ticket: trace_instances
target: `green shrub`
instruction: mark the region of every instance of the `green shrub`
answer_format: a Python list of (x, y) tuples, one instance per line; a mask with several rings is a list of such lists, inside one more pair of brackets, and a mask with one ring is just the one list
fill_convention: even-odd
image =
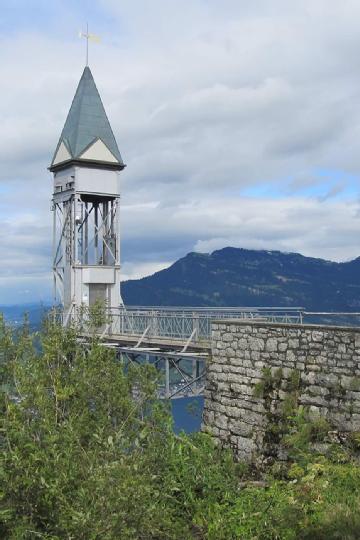
[(292, 392), (298, 390), (300, 386), (301, 379), (301, 375), (299, 371), (297, 370), (292, 370), (290, 375), (290, 379), (289, 379), (287, 388), (288, 392)]
[[(328, 427), (323, 421), (309, 422), (306, 410), (301, 408), (287, 418), (287, 441), (293, 457), (293, 463), (277, 462), (266, 473), (265, 481), (257, 484), (252, 480), (265, 480), (252, 466), (234, 462), (231, 452), (217, 447), (209, 436), (199, 433), (191, 436), (174, 434), (168, 404), (157, 399), (157, 372), (148, 365), (127, 370), (116, 360), (114, 352), (102, 346), (96, 335), (92, 336), (89, 347), (83, 347), (77, 340), (77, 327), (65, 329), (49, 322), (39, 335), (31, 335), (26, 327), (15, 335), (0, 318), (0, 457), (0, 538), (15, 540), (49, 539), (110, 540), (237, 540), (354, 539), (359, 537), (360, 474), (358, 465), (349, 454), (347, 461), (329, 460), (311, 453), (309, 446), (326, 435)], [(274, 379), (266, 372), (265, 387), (273, 388)], [(101, 314), (97, 313), (93, 328), (99, 323)], [(294, 403), (287, 404), (290, 413)], [(275, 432), (285, 426), (274, 426)]]
[(355, 432), (350, 434), (348, 441), (350, 445), (351, 449), (357, 452), (360, 451), (360, 432)]

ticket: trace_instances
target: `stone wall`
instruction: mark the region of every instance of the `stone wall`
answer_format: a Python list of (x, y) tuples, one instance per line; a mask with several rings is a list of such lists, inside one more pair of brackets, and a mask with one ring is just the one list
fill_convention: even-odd
[(233, 320), (214, 322), (212, 326), (212, 356), (208, 364), (203, 421), (203, 430), (209, 432), (224, 445), (232, 448), (239, 459), (251, 460), (266, 456), (280, 457), (284, 451), (272, 424), (276, 423), (285, 409), (293, 403), (304, 408), (310, 418), (325, 417), (338, 437), (360, 430), (360, 329), (324, 326), (279, 324)]

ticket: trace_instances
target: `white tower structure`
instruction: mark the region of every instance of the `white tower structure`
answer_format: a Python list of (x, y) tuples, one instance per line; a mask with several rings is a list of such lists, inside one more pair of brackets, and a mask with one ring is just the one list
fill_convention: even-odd
[(55, 300), (63, 305), (65, 313), (69, 317), (74, 309), (82, 305), (90, 306), (97, 300), (105, 301), (110, 307), (119, 307), (122, 303), (120, 292), (120, 235), (119, 212), (120, 188), (119, 173), (125, 167), (103, 105), (90, 70), (87, 65), (82, 75), (49, 169), (54, 174), (53, 213), (53, 268)]

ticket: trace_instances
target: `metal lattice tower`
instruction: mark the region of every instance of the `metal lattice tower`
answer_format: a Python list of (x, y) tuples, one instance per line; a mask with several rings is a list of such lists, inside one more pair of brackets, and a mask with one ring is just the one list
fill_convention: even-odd
[(70, 316), (71, 312), (82, 305), (90, 306), (97, 300), (105, 301), (108, 305), (114, 307), (122, 305), (120, 293), (120, 231), (119, 216), (120, 184), (119, 173), (125, 166), (122, 160), (117, 144), (90, 69), (86, 66), (82, 75), (49, 169), (54, 174), (53, 213), (53, 268), (55, 301), (63, 305), (66, 318)]

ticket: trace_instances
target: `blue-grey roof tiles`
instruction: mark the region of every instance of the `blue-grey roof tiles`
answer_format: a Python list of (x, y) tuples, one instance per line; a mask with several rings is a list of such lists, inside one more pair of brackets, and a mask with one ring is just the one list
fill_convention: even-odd
[(87, 147), (97, 139), (101, 139), (120, 164), (124, 164), (102, 102), (90, 69), (87, 65), (84, 70), (78, 86), (71, 106), (58, 144), (57, 150), (63, 140), (73, 159), (78, 159)]

